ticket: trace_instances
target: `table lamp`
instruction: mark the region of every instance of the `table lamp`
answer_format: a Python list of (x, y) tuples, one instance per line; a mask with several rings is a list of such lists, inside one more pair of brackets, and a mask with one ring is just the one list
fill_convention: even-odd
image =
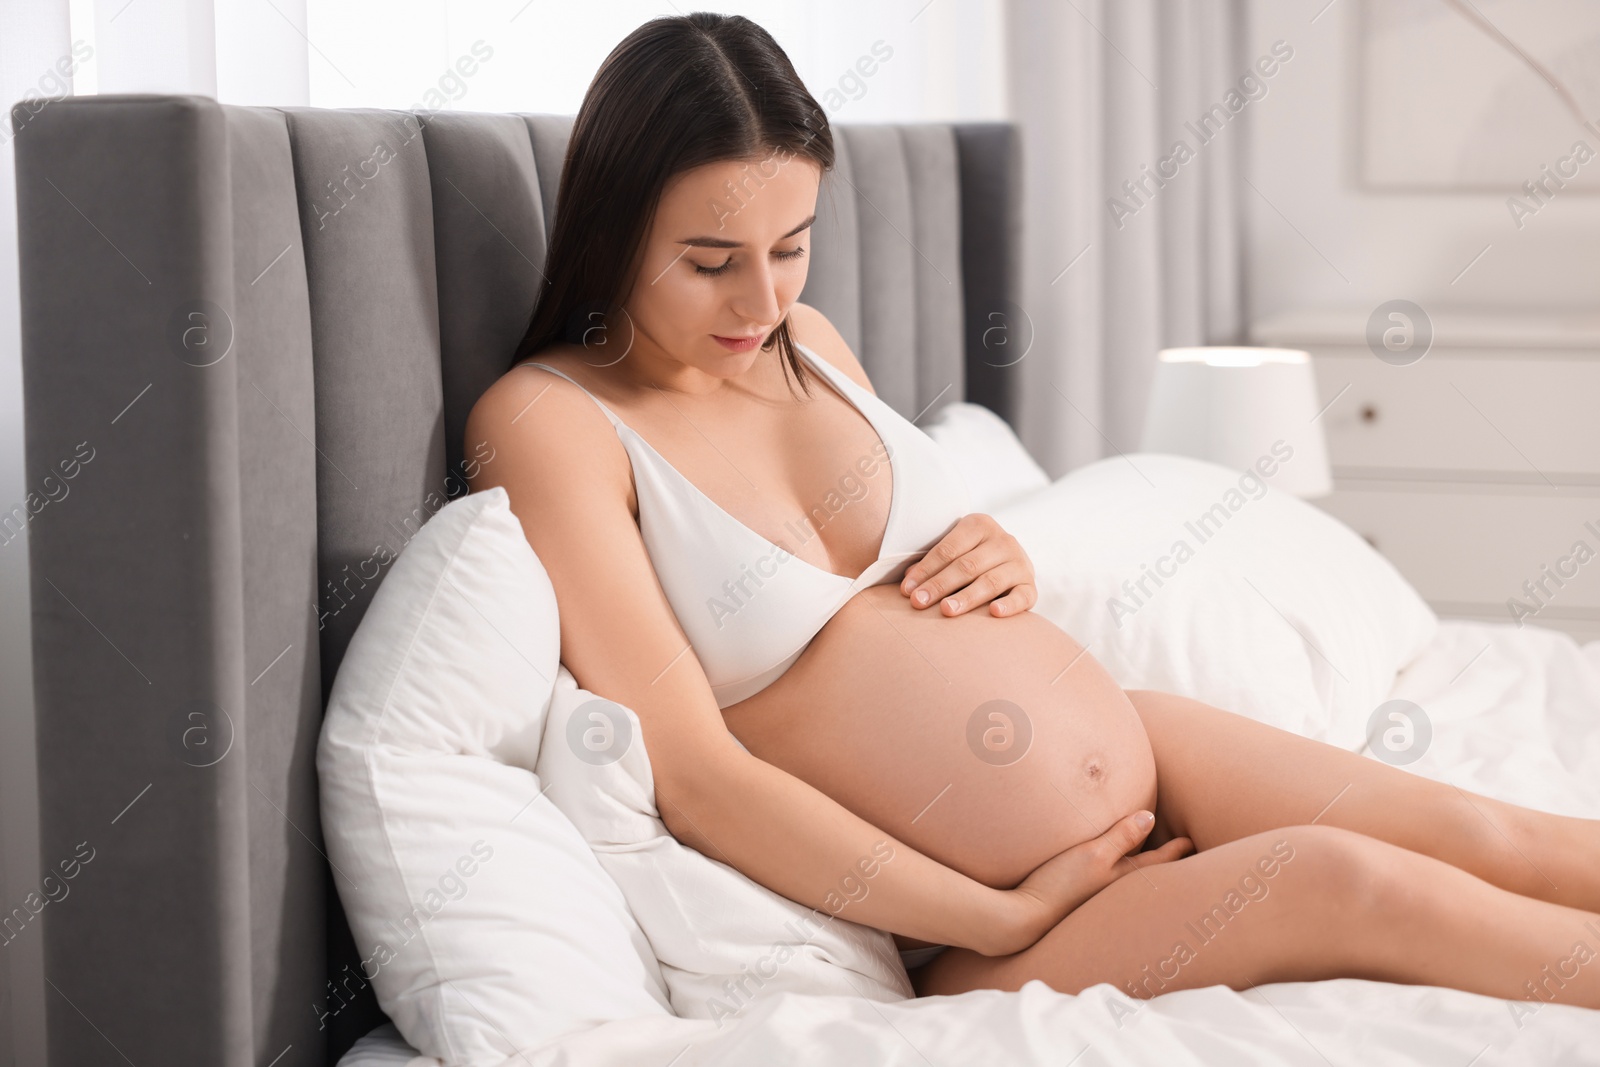
[[(1213, 346), (1163, 349), (1159, 352), (1140, 451), (1182, 454), (1241, 470), (1253, 467), (1264, 456), (1278, 467), (1267, 483), (1302, 498), (1322, 497), (1333, 489), (1314, 376), (1308, 352), (1288, 349)], [(1293, 449), (1288, 461), (1273, 453), (1273, 445), (1280, 440)]]

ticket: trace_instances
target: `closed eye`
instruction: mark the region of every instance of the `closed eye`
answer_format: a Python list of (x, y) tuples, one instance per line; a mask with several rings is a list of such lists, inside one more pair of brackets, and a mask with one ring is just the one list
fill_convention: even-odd
[[(718, 276), (730, 270), (733, 264), (733, 257), (730, 257), (721, 264), (714, 267), (706, 267), (694, 263), (696, 273), (707, 276)], [(806, 248), (802, 246), (788, 251), (774, 251), (773, 256), (778, 259), (787, 261), (798, 259), (806, 253)]]

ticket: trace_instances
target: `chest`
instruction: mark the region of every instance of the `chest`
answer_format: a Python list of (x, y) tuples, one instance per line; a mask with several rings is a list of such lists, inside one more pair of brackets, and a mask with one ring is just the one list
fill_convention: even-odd
[(851, 577), (863, 571), (877, 558), (886, 530), (895, 488), (891, 445), (881, 439), (872, 421), (813, 375), (810, 396), (791, 397), (785, 388), (777, 397), (741, 395), (729, 402), (697, 403), (678, 398), (618, 412), (677, 473), (734, 520), (789, 553), (821, 569)]

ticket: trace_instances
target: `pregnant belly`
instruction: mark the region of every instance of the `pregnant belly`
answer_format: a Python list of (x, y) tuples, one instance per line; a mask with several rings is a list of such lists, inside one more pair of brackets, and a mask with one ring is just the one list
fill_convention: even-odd
[(754, 755), (797, 776), (864, 819), (947, 866), (996, 888), (1010, 888), (1049, 857), (1103, 832), (1116, 820), (1142, 807), (1155, 811), (1156, 780), (1153, 756), (1139, 716), (1120, 687), (1074, 639), (1034, 612), (998, 619), (982, 607), (949, 619), (934, 607), (916, 611), (893, 583), (860, 591), (834, 616), (783, 676), (756, 695), (723, 710), (728, 728)]

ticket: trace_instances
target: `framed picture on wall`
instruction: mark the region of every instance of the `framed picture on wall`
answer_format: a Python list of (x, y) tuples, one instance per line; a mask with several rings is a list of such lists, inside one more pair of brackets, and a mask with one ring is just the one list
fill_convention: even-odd
[(1600, 191), (1600, 4), (1589, 0), (1364, 0), (1360, 21), (1361, 83), (1361, 175), (1364, 184), (1376, 188), (1517, 193), (1529, 182), (1564, 191)]

